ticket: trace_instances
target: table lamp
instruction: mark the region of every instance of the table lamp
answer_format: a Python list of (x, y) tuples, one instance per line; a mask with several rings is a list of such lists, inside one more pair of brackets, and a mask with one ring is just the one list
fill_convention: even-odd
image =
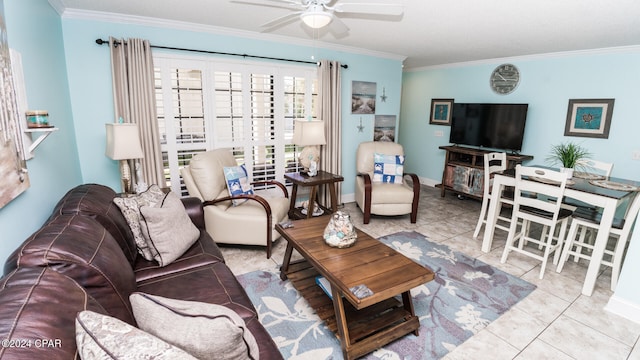
[(143, 158), (143, 154), (138, 127), (136, 123), (106, 123), (106, 135), (107, 143), (105, 155), (114, 160), (120, 160), (120, 165), (121, 177), (124, 194), (131, 194), (133, 188), (131, 178), (131, 172), (128, 160)]
[(302, 120), (296, 120), (294, 126), (293, 143), (298, 146), (304, 146), (304, 147), (299, 156), (299, 162), (308, 176), (316, 176), (318, 169), (318, 163), (320, 156), (320, 145), (326, 144), (324, 125), (324, 121)]

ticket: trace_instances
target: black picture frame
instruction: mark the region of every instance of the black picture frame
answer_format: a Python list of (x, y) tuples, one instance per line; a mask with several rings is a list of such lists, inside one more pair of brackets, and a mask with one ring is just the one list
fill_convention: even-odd
[(564, 136), (570, 136), (581, 137), (602, 138), (607, 139), (609, 135), (615, 99), (570, 99), (568, 105), (567, 116)]
[(451, 122), (453, 103), (454, 105), (454, 99), (432, 99), (431, 102), (429, 124), (450, 126)]

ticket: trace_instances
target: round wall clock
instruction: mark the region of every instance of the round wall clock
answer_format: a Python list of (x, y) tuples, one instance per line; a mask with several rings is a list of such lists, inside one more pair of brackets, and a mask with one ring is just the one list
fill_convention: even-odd
[(492, 73), (490, 79), (490, 85), (493, 91), (498, 94), (505, 95), (510, 93), (514, 91), (518, 85), (520, 80), (520, 74), (518, 70), (514, 65), (510, 64), (502, 64), (497, 67)]

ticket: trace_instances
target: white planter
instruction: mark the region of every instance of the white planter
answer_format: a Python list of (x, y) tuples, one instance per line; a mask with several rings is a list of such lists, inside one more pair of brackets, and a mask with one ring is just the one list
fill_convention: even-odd
[(571, 179), (573, 175), (574, 169), (575, 168), (567, 168), (561, 167), (560, 170), (561, 173), (566, 173), (567, 175), (567, 179)]

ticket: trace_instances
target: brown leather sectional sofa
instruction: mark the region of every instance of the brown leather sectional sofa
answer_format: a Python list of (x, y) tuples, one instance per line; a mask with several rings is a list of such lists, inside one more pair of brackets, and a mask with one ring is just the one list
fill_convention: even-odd
[(135, 325), (129, 295), (135, 291), (171, 298), (224, 305), (236, 311), (244, 320), (259, 344), (260, 359), (282, 359), (280, 352), (267, 332), (258, 321), (256, 310), (242, 287), (225, 263), (220, 250), (204, 229), (204, 219), (201, 201), (193, 198), (182, 199), (190, 218), (201, 231), (199, 240), (179, 259), (164, 267), (159, 267), (157, 263), (144, 260), (137, 252), (132, 232), (117, 206), (112, 201), (116, 194), (111, 188), (95, 184), (85, 184), (72, 189), (59, 201), (49, 219), (8, 258), (4, 267), (4, 275), (0, 280), (0, 338), (3, 342), (0, 352), (0, 359), (79, 359), (75, 338), (75, 318), (79, 311), (88, 310), (112, 316)]

